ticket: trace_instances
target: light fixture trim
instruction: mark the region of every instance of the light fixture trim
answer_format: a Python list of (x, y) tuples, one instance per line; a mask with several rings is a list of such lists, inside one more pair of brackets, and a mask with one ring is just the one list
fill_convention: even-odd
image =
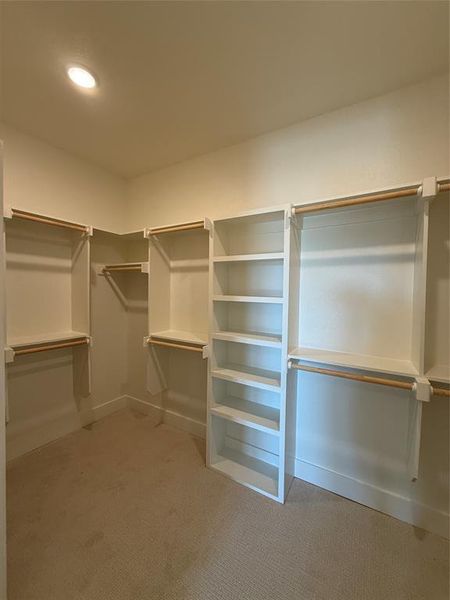
[(97, 80), (93, 73), (85, 67), (80, 65), (69, 65), (66, 70), (68, 76), (71, 81), (77, 86), (84, 89), (92, 89), (98, 86)]

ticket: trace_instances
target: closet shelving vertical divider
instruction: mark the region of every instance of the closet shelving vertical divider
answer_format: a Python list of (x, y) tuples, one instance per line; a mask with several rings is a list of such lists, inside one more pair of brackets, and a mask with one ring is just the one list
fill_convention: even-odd
[(77, 395), (88, 395), (90, 388), (90, 371), (89, 348), (91, 344), (90, 303), (90, 242), (93, 231), (92, 227), (14, 208), (5, 210), (5, 252), (7, 289), (6, 306), (7, 339), (5, 351), (6, 363), (12, 363), (24, 355), (32, 355), (73, 348), (74, 376), (74, 390)]
[(207, 466), (244, 485), (279, 502), (284, 502), (293, 475), (292, 462), (287, 456), (286, 440), (292, 442), (295, 423), (286, 419), (287, 410), (286, 401), (290, 248), (290, 207), (281, 207), (213, 220), (210, 233), (210, 256), (209, 306), (210, 323), (207, 428)]

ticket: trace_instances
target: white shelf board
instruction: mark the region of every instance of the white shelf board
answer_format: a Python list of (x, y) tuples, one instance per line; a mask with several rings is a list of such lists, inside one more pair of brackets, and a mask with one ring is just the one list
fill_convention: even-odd
[(281, 335), (273, 334), (250, 332), (228, 331), (217, 331), (212, 333), (212, 338), (214, 339), (234, 342), (251, 344), (260, 346), (276, 348), (281, 348)]
[(118, 272), (137, 271), (137, 269), (132, 268), (137, 266), (140, 267), (140, 271), (143, 273), (149, 273), (149, 262), (145, 262), (135, 261), (137, 262), (121, 263), (117, 263), (104, 265), (101, 269), (103, 273), (103, 271), (113, 272), (118, 271)]
[(215, 404), (211, 407), (211, 413), (215, 415), (270, 434), (279, 434), (279, 423), (280, 413), (279, 409), (231, 396), (224, 398), (223, 403)]
[(219, 471), (223, 474), (235, 481), (244, 485), (256, 491), (261, 492), (270, 497), (276, 498), (278, 493), (278, 468), (258, 459), (249, 456), (237, 450), (225, 447), (212, 463), (211, 467)]
[(450, 383), (450, 365), (440, 364), (434, 366), (426, 373), (426, 377), (431, 381), (442, 383)]
[(280, 391), (280, 384), (281, 374), (278, 372), (270, 371), (252, 367), (232, 364), (224, 366), (219, 366), (211, 370), (211, 375), (216, 378), (237, 383), (240, 383), (261, 389), (278, 392)]
[(31, 336), (12, 337), (7, 339), (7, 346), (12, 347), (17, 349), (23, 347), (31, 346), (39, 344), (47, 344), (68, 341), (76, 339), (89, 337), (89, 334), (75, 331), (65, 331), (63, 332), (57, 332), (42, 334), (38, 334)]
[(206, 345), (208, 341), (206, 333), (198, 333), (186, 331), (178, 330), (163, 330), (165, 331), (152, 332), (150, 335), (151, 338), (155, 338), (175, 342), (179, 342), (192, 344), (199, 345)]
[(283, 304), (283, 298), (275, 296), (248, 296), (226, 295), (214, 295), (213, 298), (214, 301), (229, 302), (238, 302), (255, 303), (278, 304)]
[(284, 252), (271, 252), (269, 253), (247, 254), (233, 255), (215, 256), (213, 259), (214, 262), (246, 262), (259, 261), (284, 260)]
[(411, 377), (417, 376), (418, 372), (411, 361), (376, 356), (346, 353), (328, 350), (312, 348), (300, 347), (289, 353), (288, 358), (323, 364), (341, 366), (349, 368), (359, 369), (381, 373), (392, 374)]

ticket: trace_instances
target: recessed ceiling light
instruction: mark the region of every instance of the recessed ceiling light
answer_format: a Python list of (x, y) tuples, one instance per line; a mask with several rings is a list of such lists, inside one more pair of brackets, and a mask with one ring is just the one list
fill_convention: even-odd
[(72, 82), (78, 86), (84, 88), (90, 89), (96, 87), (97, 83), (95, 78), (89, 71), (82, 67), (78, 66), (71, 66), (67, 68), (67, 73)]

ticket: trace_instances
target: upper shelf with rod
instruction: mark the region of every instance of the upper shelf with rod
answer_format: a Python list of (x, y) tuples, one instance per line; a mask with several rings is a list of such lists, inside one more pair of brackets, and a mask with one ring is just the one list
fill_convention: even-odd
[(6, 222), (5, 226), (6, 300), (7, 358), (75, 346), (87, 345), (90, 338), (90, 254), (92, 227), (12, 208), (5, 212)]
[[(335, 209), (360, 206), (386, 201), (416, 196), (422, 192), (422, 184), (415, 184), (398, 188), (392, 188), (374, 193), (363, 194), (347, 197), (339, 197), (313, 203), (298, 205), (293, 208), (293, 213), (297, 215), (314, 213), (315, 212), (329, 211)], [(450, 179), (437, 179), (437, 193), (450, 191)]]
[[(298, 292), (299, 296), (298, 339), (292, 342), (289, 357), (314, 363), (368, 370), (374, 372), (413, 377), (424, 374), (425, 318), (425, 292), (427, 283), (429, 214), (434, 205), (433, 199), (448, 187), (447, 180), (439, 182), (432, 176), (418, 184), (350, 198), (341, 198), (294, 208), (293, 212), (297, 217), (298, 232), (300, 247)], [(392, 202), (378, 204), (386, 199)]]
[(19, 356), (32, 354), (86, 345), (87, 347), (91, 342), (90, 338), (86, 333), (71, 331), (65, 332), (56, 332), (52, 334), (39, 335), (8, 339), (5, 351), (5, 362), (10, 363), (14, 361), (15, 357)]
[(206, 224), (205, 219), (196, 221), (186, 222), (164, 226), (149, 228), (146, 229), (144, 235), (147, 237), (159, 235), (168, 233), (185, 232), (189, 231), (206, 229)]
[(147, 229), (145, 234), (149, 241), (149, 256), (151, 277), (149, 279), (149, 336), (145, 342), (155, 348), (170, 348), (202, 353), (208, 339), (208, 265), (209, 249), (208, 220), (195, 221)]
[(104, 274), (107, 273), (109, 274), (117, 272), (130, 272), (149, 273), (149, 262), (147, 261), (145, 262), (137, 262), (123, 263), (107, 264), (100, 268), (100, 273)]
[(64, 220), (49, 216), (13, 208), (5, 208), (4, 215), (5, 219), (20, 219), (26, 221), (49, 225), (60, 228), (79, 232), (91, 235), (93, 234), (93, 228), (90, 226)]

